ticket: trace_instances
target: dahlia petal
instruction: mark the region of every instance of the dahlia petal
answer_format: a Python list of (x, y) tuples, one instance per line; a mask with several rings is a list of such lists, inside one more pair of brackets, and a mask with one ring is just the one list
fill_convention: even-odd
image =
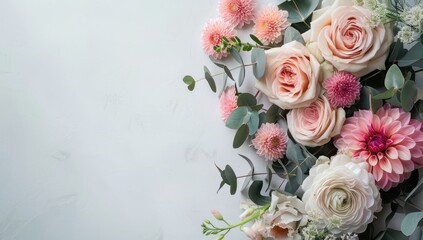
[(411, 149), (415, 147), (416, 146), (416, 142), (412, 139), (409, 137), (405, 137), (403, 141), (402, 140), (401, 145), (409, 149)]
[(389, 147), (385, 152), (386, 155), (391, 159), (397, 159), (398, 157), (398, 150), (397, 152), (396, 148), (392, 147)]
[(393, 134), (390, 138), (393, 142), (391, 143), (395, 145), (400, 143), (401, 142), (405, 139), (405, 136), (401, 134)]
[(373, 172), (372, 170), (375, 180), (379, 182), (382, 178), (384, 173), (383, 170), (380, 169), (379, 166), (374, 166), (373, 168)]
[(388, 136), (390, 136), (396, 133), (401, 129), (402, 131), (401, 125), (399, 121), (394, 121), (386, 125), (385, 126), (385, 134)]
[(381, 124), (380, 119), (377, 115), (373, 115), (373, 117), (372, 126), (374, 130), (379, 131), (381, 127)]
[(403, 174), (404, 170), (404, 168), (402, 162), (397, 158), (389, 158), (388, 161), (390, 161), (391, 167), (392, 165), (393, 172), (399, 174)]
[(398, 152), (399, 158), (401, 158), (403, 160), (409, 160), (411, 159), (411, 155), (410, 150), (405, 147), (401, 145), (397, 145), (396, 148)]
[(376, 156), (375, 155), (371, 155), (369, 159), (368, 160), (368, 161), (371, 166), (376, 166), (378, 162), (378, 160)]
[(392, 171), (392, 167), (390, 162), (387, 158), (383, 157), (379, 160), (378, 164), (382, 170), (383, 170), (388, 173), (391, 173)]

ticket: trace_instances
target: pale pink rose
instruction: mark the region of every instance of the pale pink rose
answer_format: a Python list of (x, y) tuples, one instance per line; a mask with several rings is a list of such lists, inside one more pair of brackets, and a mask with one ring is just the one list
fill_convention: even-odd
[(319, 81), (321, 73), (320, 64), (305, 46), (296, 41), (285, 44), (280, 47), (271, 49), (266, 51), (266, 68), (264, 76), (256, 82), (256, 88), (268, 96), (269, 101), (284, 109), (290, 109), (308, 106), (320, 96), (321, 87)]
[(230, 86), (225, 89), (222, 94), (220, 98), (219, 104), (221, 116), (225, 123), (227, 119), (234, 109), (235, 110), (237, 107), (237, 98), (238, 100), (234, 86)]
[(417, 168), (423, 166), (423, 134), (422, 123), (414, 119), (410, 119), (410, 112), (405, 112), (399, 108), (393, 108), (386, 104), (374, 114), (370, 111), (366, 110), (362, 110), (355, 112), (353, 117), (348, 118), (341, 130), (341, 132), (334, 143), (337, 148), (355, 157), (359, 157), (369, 164), (368, 171), (372, 173), (376, 181), (376, 185), (386, 191), (402, 182), (409, 177), (412, 171)]
[(287, 115), (287, 122), (288, 128), (296, 141), (302, 145), (311, 147), (320, 146), (329, 142), (331, 138), (339, 134), (345, 119), (345, 112), (343, 108), (332, 108), (326, 97), (322, 96), (310, 105), (311, 106), (291, 110)]
[(370, 25), (371, 11), (361, 6), (355, 6), (351, 0), (336, 0), (331, 2), (331, 5), (322, 8), (314, 12), (310, 31), (304, 34), (306, 41), (312, 42), (317, 42), (317, 45), (323, 57), (335, 67), (339, 71), (348, 71), (359, 77), (378, 69), (385, 70), (385, 61), (389, 53), (389, 48), (393, 40), (393, 35), (392, 30), (386, 25), (380, 24), (373, 28)]
[(263, 234), (265, 233), (266, 229), (266, 227), (263, 221), (260, 219), (261, 220), (257, 220), (251, 227), (243, 227), (242, 229), (249, 239), (254, 240), (262, 240), (264, 239)]

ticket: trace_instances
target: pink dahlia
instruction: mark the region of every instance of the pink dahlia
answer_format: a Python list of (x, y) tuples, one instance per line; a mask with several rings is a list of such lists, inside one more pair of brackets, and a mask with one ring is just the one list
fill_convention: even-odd
[(406, 112), (399, 108), (393, 108), (388, 104), (386, 104), (374, 114), (370, 111), (366, 110), (360, 110), (354, 113), (354, 116), (347, 119), (341, 130), (340, 134), (335, 141), (335, 146), (342, 152), (352, 154), (352, 156), (367, 162), (369, 165), (368, 171), (372, 173), (376, 181), (376, 185), (386, 191), (402, 182), (410, 176), (411, 171), (422, 166), (423, 166), (423, 134), (422, 123), (416, 120), (410, 118), (410, 113)]
[(220, 52), (216, 52), (213, 47), (222, 43), (222, 37), (224, 36), (229, 39), (235, 36), (235, 32), (233, 28), (227, 23), (221, 19), (212, 19), (204, 26), (202, 34), (202, 40), (203, 48), (206, 54), (211, 55), (217, 59), (228, 56), (226, 50)]
[(272, 161), (282, 158), (285, 153), (286, 149), (287, 140), (287, 136), (283, 129), (276, 124), (270, 123), (264, 123), (257, 131), (255, 137), (252, 141), (253, 146), (257, 149), (257, 154), (266, 158), (267, 160)]
[(238, 97), (236, 96), (236, 92), (234, 87), (232, 85), (231, 87), (227, 87), (222, 94), (220, 98), (219, 104), (220, 106), (220, 111), (222, 119), (226, 122), (227, 119), (232, 112), (233, 111), (237, 108), (237, 101)]
[(332, 107), (336, 108), (341, 107), (350, 107), (360, 95), (360, 90), (361, 86), (358, 78), (349, 72), (341, 71), (336, 72), (329, 78), (324, 81), (323, 85), (327, 92), (327, 97)]
[(230, 23), (234, 27), (240, 28), (245, 24), (249, 24), (254, 17), (254, 7), (256, 0), (220, 0), (218, 9), (220, 15), (225, 21)]
[(276, 44), (282, 41), (283, 32), (290, 24), (287, 19), (288, 17), (288, 12), (283, 10), (279, 10), (277, 6), (268, 6), (260, 11), (257, 15), (255, 21), (255, 25), (253, 31), (256, 36), (266, 45), (271, 44)]

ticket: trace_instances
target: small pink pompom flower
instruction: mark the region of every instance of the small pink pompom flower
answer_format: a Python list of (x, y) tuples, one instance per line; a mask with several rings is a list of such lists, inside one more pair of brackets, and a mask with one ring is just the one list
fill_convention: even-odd
[(204, 26), (202, 34), (202, 42), (203, 48), (206, 54), (211, 55), (216, 59), (219, 59), (223, 57), (226, 57), (228, 53), (224, 50), (219, 52), (214, 51), (214, 46), (222, 44), (222, 37), (224, 36), (229, 39), (235, 36), (235, 32), (233, 28), (227, 23), (221, 19), (212, 19)]
[(393, 108), (388, 104), (386, 104), (374, 114), (368, 110), (360, 110), (354, 113), (354, 116), (347, 119), (334, 143), (340, 152), (347, 153), (360, 160), (365, 161), (369, 164), (368, 171), (373, 174), (377, 186), (386, 191), (402, 182), (409, 177), (412, 171), (423, 166), (423, 132), (422, 123), (414, 119), (410, 119), (410, 112), (405, 112), (400, 108)]
[(226, 121), (229, 116), (237, 107), (237, 102), (238, 98), (236, 95), (235, 87), (231, 86), (225, 89), (220, 98), (219, 104), (220, 106), (220, 111), (222, 119), (226, 122)]
[(249, 24), (253, 20), (254, 16), (254, 10), (255, 0), (220, 0), (218, 8), (219, 14), (225, 21), (230, 23), (234, 27), (242, 28), (244, 24)]
[(257, 154), (261, 156), (265, 157), (265, 159), (271, 161), (275, 161), (283, 157), (286, 151), (287, 140), (287, 136), (283, 129), (276, 124), (272, 123), (264, 123), (257, 131), (255, 137), (252, 141), (253, 146), (257, 149)]
[(288, 16), (288, 12), (283, 10), (279, 10), (279, 8), (275, 6), (268, 6), (260, 11), (257, 16), (255, 20), (255, 25), (253, 29), (254, 35), (258, 37), (265, 45), (272, 44), (276, 44), (282, 41), (283, 32), (287, 27), (291, 25), (287, 20)]
[(360, 95), (360, 90), (361, 86), (358, 78), (352, 74), (348, 72), (343, 71), (339, 71), (334, 73), (331, 77), (325, 80), (323, 84), (327, 92), (327, 97), (332, 107), (336, 108), (341, 107), (350, 107)]

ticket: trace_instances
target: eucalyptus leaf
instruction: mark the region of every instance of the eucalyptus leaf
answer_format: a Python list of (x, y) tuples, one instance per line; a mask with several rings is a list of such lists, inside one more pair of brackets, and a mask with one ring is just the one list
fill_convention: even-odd
[(204, 67), (205, 79), (206, 79), (210, 87), (213, 92), (216, 92), (216, 85), (214, 80), (209, 70), (205, 65)]
[(231, 72), (227, 66), (225, 66), (223, 67), (224, 71), (229, 78), (233, 80), (234, 80), (234, 78)]
[(288, 27), (285, 31), (284, 36), (284, 44), (287, 43), (294, 41), (296, 41), (302, 43), (304, 46), (305, 44), (305, 43), (304, 39), (299, 31), (292, 27)]
[(396, 89), (395, 88), (391, 88), (384, 92), (376, 95), (372, 97), (373, 99), (378, 100), (386, 99), (391, 98), (395, 95), (396, 91)]
[(414, 232), (417, 226), (421, 219), (423, 219), (423, 212), (414, 212), (406, 215), (402, 221), (401, 226), (401, 231), (404, 235), (409, 236)]
[(251, 185), (248, 192), (248, 195), (252, 202), (253, 201), (255, 204), (260, 205), (265, 205), (269, 203), (270, 203), (271, 199), (270, 197), (261, 195), (261, 191), (263, 186), (263, 182), (261, 181), (254, 181)]
[(402, 52), (404, 52), (404, 44), (399, 40), (395, 41), (397, 42), (392, 43), (392, 48), (391, 52), (389, 56), (389, 61), (392, 62), (393, 62), (398, 59), (402, 57)]
[(290, 1), (287, 1), (279, 5), (280, 10), (285, 10), (289, 13), (288, 17), (288, 21), (291, 23), (296, 23), (305, 21), (312, 13), (317, 7), (320, 1), (312, 0), (294, 0)]
[(419, 181), (415, 187), (407, 196), (404, 201), (406, 202), (411, 198), (422, 191), (423, 187), (422, 185), (423, 183), (423, 178), (419, 180)]
[(296, 181), (301, 185), (304, 180), (304, 176), (305, 177), (303, 172), (301, 168), (299, 166), (296, 170)]
[(195, 81), (191, 83), (193, 84), (188, 85), (188, 90), (193, 91), (195, 87), (195, 82)]
[(266, 191), (268, 191), (271, 185), (272, 178), (273, 174), (272, 170), (268, 165), (267, 167), (267, 171), (268, 185)]
[(411, 47), (409, 51), (408, 51), (406, 55), (401, 58), (400, 61), (413, 61), (415, 62), (421, 59), (422, 59), (423, 55), (421, 54), (423, 51), (423, 44), (419, 41), (420, 42), (416, 42), (416, 44)]
[(250, 170), (247, 177), (245, 177), (243, 185), (241, 189), (242, 190), (243, 190), (247, 187), (251, 180), (253, 180), (254, 174), (255, 169), (253, 164), (251, 160), (247, 157), (243, 155), (239, 154), (237, 155), (241, 156), (244, 160), (246, 160), (249, 165), (251, 169)]
[(221, 68), (224, 68), (225, 66), (225, 65), (216, 61), (212, 56), (211, 54), (209, 57), (210, 61), (216, 65), (217, 66)]
[(415, 119), (420, 120), (418, 121), (423, 122), (423, 100), (419, 99), (421, 100), (418, 100), (414, 106), (414, 107), (411, 113), (412, 113), (412, 118)]
[(219, 96), (221, 96), (221, 95), (226, 88), (227, 84), (228, 77), (226, 73), (223, 73), (222, 76), (222, 82), (223, 80), (222, 89), (220, 91)]
[(393, 229), (388, 228), (385, 232), (385, 233), (382, 239), (385, 240), (406, 240), (409, 238), (403, 234), (401, 231), (398, 231)]
[(245, 67), (243, 64), (239, 71), (238, 80), (239, 87), (240, 85), (241, 87), (245, 79)]
[(395, 64), (393, 64), (388, 70), (385, 79), (385, 85), (386, 89), (389, 89), (394, 88), (399, 89), (403, 87), (405, 79), (399, 67)]
[(228, 165), (226, 165), (225, 170), (224, 170), (228, 185), (230, 185), (230, 194), (233, 195), (236, 193), (237, 185), (237, 178), (232, 168)]
[[(256, 112), (260, 111), (263, 107), (263, 104), (261, 104), (257, 105), (251, 106), (252, 111), (256, 111)], [(265, 117), (265, 113), (263, 113), (264, 115)]]
[(400, 95), (400, 99), (403, 110), (407, 112), (411, 111), (413, 107), (415, 101), (417, 97), (418, 92), (414, 81), (409, 80), (407, 81), (406, 81)]
[(409, 65), (411, 65), (418, 68), (423, 68), (423, 59), (421, 59), (411, 64)]
[(217, 194), (225, 184), (224, 180), (223, 182), (222, 180), (217, 191)]
[(273, 104), (268, 110), (266, 114), (266, 119), (268, 123), (274, 123), (278, 121), (279, 112), (280, 108), (277, 105)]
[(184, 75), (183, 81), (185, 84), (190, 85), (194, 82), (195, 82), (194, 78), (192, 76), (188, 75), (186, 75), (185, 77)]
[(401, 107), (402, 105), (399, 99), (399, 92), (397, 92), (393, 97), (385, 101), (388, 103), (396, 107)]
[(298, 189), (300, 186), (300, 185), (296, 180), (295, 178), (291, 177), (287, 177), (288, 182), (287, 183), (285, 187), (285, 191), (292, 194), (296, 194), (295, 193)]
[(244, 106), (250, 106), (248, 107), (255, 106), (257, 104), (257, 100), (255, 96), (249, 93), (240, 93), (242, 94), (238, 95), (237, 104), (239, 107)]
[(267, 122), (266, 119), (266, 113), (265, 112), (261, 112), (259, 115), (259, 121), (260, 119), (259, 127), (263, 124)]
[(253, 72), (254, 76), (258, 79), (262, 77), (264, 75), (266, 66), (266, 56), (264, 50), (260, 48), (254, 48), (251, 53), (251, 59), (252, 63), (256, 63), (253, 66)]
[(259, 126), (259, 114), (257, 112), (253, 111), (250, 116), (248, 123), (247, 123), (249, 131), (249, 135), (254, 135), (256, 132)]
[(239, 63), (243, 65), (244, 65), (244, 63), (241, 56), (239, 52), (232, 48), (230, 52), (232, 57)]
[(243, 106), (244, 107), (239, 107), (232, 111), (226, 121), (226, 125), (227, 127), (232, 129), (236, 129), (240, 128), (242, 124), (246, 123), (244, 121), (247, 115), (249, 114), (248, 109), (247, 107)]
[(254, 36), (256, 35), (250, 34), (250, 38), (259, 45), (261, 46), (265, 45), (257, 38), (259, 37)]
[(243, 124), (237, 131), (234, 138), (233, 144), (233, 148), (239, 148), (245, 141), (248, 138), (249, 134), (249, 127), (245, 124)]

